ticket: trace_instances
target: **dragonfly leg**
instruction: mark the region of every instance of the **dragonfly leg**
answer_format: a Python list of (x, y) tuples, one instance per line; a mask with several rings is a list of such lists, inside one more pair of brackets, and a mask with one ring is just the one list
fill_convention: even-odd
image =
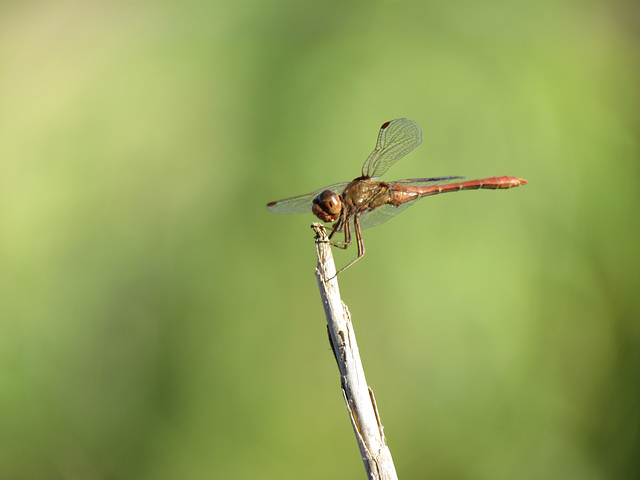
[[(352, 218), (354, 218), (354, 230), (357, 244), (358, 248), (358, 254), (357, 258), (352, 261), (337, 272), (335, 276), (336, 276), (354, 264), (365, 255), (365, 248), (364, 243), (362, 237), (358, 216), (357, 215)], [(349, 244), (351, 243), (350, 232), (349, 230)], [(346, 237), (346, 231), (345, 234)]]
[(335, 234), (336, 233), (342, 232), (343, 227), (342, 226), (342, 218), (335, 223), (335, 224), (330, 227), (325, 228), (331, 231), (331, 232), (328, 237), (330, 241), (331, 239)]
[[(344, 213), (335, 225), (331, 228), (332, 231), (328, 238), (329, 238), (331, 245), (342, 249), (347, 249), (351, 242), (351, 238), (350, 225)], [(331, 239), (335, 233), (341, 232), (344, 230), (345, 242), (333, 241)]]

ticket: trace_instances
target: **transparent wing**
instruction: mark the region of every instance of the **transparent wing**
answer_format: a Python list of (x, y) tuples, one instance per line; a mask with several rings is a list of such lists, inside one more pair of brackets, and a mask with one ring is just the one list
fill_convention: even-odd
[[(415, 199), (404, 203), (398, 206), (387, 204), (378, 207), (364, 214), (360, 218), (360, 224), (362, 229), (373, 227), (385, 222), (403, 211), (410, 206), (415, 204), (419, 199)], [(465, 177), (455, 176), (444, 177), (422, 178), (400, 180), (389, 182), (384, 182), (390, 185), (407, 186), (432, 186), (440, 184), (445, 184), (453, 180), (463, 179)]]
[(283, 214), (288, 214), (311, 213), (312, 204), (313, 200), (317, 195), (326, 190), (332, 190), (340, 195), (349, 182), (344, 182), (331, 185), (307, 194), (286, 199), (281, 200), (267, 204), (267, 208), (274, 213)]
[(420, 144), (422, 140), (422, 133), (420, 128), (416, 122), (405, 118), (390, 121), (383, 124), (380, 130), (377, 142), (376, 147), (364, 163), (362, 170), (363, 176), (375, 177), (383, 175), (389, 168), (392, 165)]
[(418, 200), (411, 200), (413, 201), (406, 202), (399, 206), (394, 206), (387, 204), (381, 206), (373, 210), (362, 215), (359, 220), (362, 229), (373, 227), (385, 222), (415, 203)]
[(466, 178), (462, 176), (448, 176), (446, 177), (418, 178), (412, 179), (408, 179), (385, 182), (390, 185), (409, 186), (431, 186), (439, 184), (447, 183), (453, 180), (458, 180)]

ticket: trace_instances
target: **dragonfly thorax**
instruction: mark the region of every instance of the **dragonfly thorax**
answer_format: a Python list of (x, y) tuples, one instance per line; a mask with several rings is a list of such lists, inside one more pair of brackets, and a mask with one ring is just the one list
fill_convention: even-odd
[(366, 212), (387, 203), (388, 197), (387, 193), (389, 189), (387, 184), (368, 177), (358, 177), (348, 184), (343, 193), (345, 200), (345, 207), (348, 213), (359, 214)]

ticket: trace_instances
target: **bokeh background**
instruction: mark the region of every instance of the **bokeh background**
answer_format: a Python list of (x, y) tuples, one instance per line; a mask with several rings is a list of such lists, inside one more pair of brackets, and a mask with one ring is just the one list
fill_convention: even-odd
[[(640, 477), (640, 216), (640, 9), (635, 2), (238, 2), (8, 2), (0, 5), (0, 479), (364, 479), (364, 470), (343, 401), (316, 283), (312, 215), (279, 216), (266, 211), (265, 203), (357, 177), (383, 122), (400, 116), (417, 120), (424, 132), (424, 143), (384, 176), (389, 179), (448, 175), (524, 177), (530, 184), (515, 190), (466, 192), (429, 198), (384, 225), (365, 231), (367, 257), (339, 277), (343, 298), (351, 310), (368, 381), (374, 391), (400, 479), (600, 479)], [(335, 254), (339, 265), (353, 259), (353, 249)]]

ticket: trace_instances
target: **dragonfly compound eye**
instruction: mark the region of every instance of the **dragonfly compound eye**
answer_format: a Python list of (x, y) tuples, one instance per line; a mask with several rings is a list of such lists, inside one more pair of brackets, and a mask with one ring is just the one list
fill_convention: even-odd
[(330, 190), (325, 190), (318, 195), (313, 201), (312, 211), (321, 221), (328, 222), (335, 221), (339, 216), (341, 209), (341, 201), (339, 195)]

